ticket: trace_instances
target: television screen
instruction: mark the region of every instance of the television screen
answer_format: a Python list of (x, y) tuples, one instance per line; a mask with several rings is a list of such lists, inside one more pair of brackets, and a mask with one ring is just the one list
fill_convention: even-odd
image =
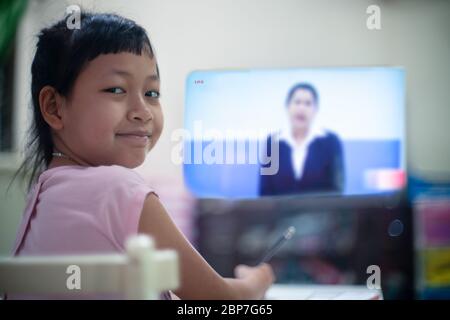
[(405, 186), (405, 141), (404, 128), (405, 82), (404, 69), (395, 67), (328, 67), (324, 68), (309, 68), (194, 71), (187, 77), (184, 128), (172, 132), (172, 140), (178, 143), (172, 155), (174, 161), (182, 162), (185, 182), (189, 189), (199, 198), (254, 198), (265, 196), (292, 194), (309, 194), (371, 195), (399, 191)]

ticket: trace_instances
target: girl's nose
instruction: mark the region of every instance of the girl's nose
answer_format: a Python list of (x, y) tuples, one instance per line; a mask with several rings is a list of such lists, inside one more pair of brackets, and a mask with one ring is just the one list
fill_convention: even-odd
[(131, 121), (134, 121), (147, 122), (153, 119), (153, 113), (151, 109), (151, 106), (146, 103), (141, 97), (140, 99), (136, 99), (136, 101), (133, 105), (132, 109), (129, 113), (129, 117)]

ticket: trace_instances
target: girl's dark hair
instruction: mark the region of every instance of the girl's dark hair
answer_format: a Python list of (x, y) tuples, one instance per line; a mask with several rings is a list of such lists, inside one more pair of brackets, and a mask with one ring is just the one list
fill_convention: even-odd
[(154, 54), (151, 44), (145, 30), (133, 21), (115, 14), (80, 12), (80, 29), (69, 29), (67, 22), (68, 17), (63, 18), (39, 33), (36, 51), (31, 68), (32, 83), (31, 84), (33, 116), (25, 151), (25, 159), (15, 174), (12, 180), (20, 173), (23, 178), (28, 174), (28, 190), (30, 189), (38, 175), (47, 168), (52, 158), (53, 146), (50, 127), (44, 119), (41, 113), (39, 103), (39, 96), (41, 89), (45, 86), (52, 86), (60, 94), (64, 96), (69, 95), (78, 76), (87, 63), (102, 54), (129, 52), (138, 55), (145, 53), (153, 58)]
[(316, 107), (318, 104), (318, 99), (319, 99), (317, 91), (314, 86), (308, 83), (296, 83), (289, 91), (286, 100), (285, 104), (288, 106), (293, 96), (296, 91), (301, 89), (305, 90), (310, 91), (313, 96)]

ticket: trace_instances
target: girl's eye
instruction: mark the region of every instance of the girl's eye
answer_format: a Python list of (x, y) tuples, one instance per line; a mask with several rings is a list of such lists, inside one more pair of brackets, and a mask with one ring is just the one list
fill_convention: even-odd
[(110, 88), (103, 90), (106, 92), (112, 93), (115, 94), (121, 94), (126, 92), (121, 88), (117, 87), (112, 87), (114, 88)]
[(147, 91), (145, 94), (145, 96), (153, 98), (158, 98), (160, 97), (160, 93), (157, 91)]

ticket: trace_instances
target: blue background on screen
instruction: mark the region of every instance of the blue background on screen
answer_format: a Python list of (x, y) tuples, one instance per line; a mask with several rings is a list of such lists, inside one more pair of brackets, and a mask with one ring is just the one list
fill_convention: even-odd
[[(253, 198), (258, 196), (259, 174), (259, 164), (184, 164), (184, 177), (189, 189), (199, 196), (215, 198)], [(364, 171), (376, 168), (400, 168), (400, 141), (343, 141), (345, 180), (345, 189), (344, 193), (353, 195), (377, 193), (379, 191), (366, 187), (364, 181)], [(187, 143), (186, 148), (194, 149), (193, 144)], [(202, 144), (206, 146), (208, 142)]]

